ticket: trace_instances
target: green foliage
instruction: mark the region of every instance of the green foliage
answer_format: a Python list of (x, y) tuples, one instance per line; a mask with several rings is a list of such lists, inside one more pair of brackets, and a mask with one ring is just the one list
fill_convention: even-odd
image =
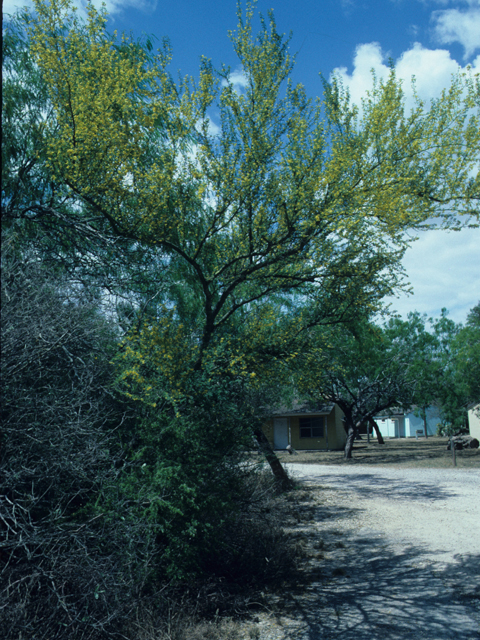
[(45, 84), (39, 71), (31, 56), (25, 34), (23, 21), (18, 17), (8, 23), (2, 41), (2, 195), (3, 213), (7, 220), (33, 204), (45, 202), (54, 197), (49, 179), (49, 175), (42, 161), (42, 136), (45, 129), (51, 134), (52, 115)]
[(238, 517), (239, 511), (247, 500), (244, 487), (246, 478), (253, 472), (243, 455), (253, 447), (252, 426), (261, 421), (261, 415), (254, 415), (251, 395), (240, 377), (216, 375), (214, 365), (209, 369), (193, 373), (182, 386), (180, 391), (158, 372), (155, 380), (150, 379), (150, 383), (157, 396), (157, 401), (146, 408), (141, 431), (137, 435), (135, 447), (132, 451), (133, 471), (121, 480), (127, 495), (138, 495), (141, 516), (152, 523), (162, 555), (161, 563), (169, 577), (177, 579), (209, 571), (213, 565), (221, 566), (220, 557), (229, 554), (223, 532)]
[(423, 418), (427, 406), (434, 405), (439, 407), (442, 419), (440, 431), (446, 434), (452, 434), (466, 426), (467, 406), (478, 398), (478, 344), (479, 338), (475, 307), (470, 313), (466, 327), (457, 324), (448, 318), (447, 310), (443, 309), (440, 318), (428, 320), (417, 313), (410, 313), (407, 322), (396, 319), (390, 321), (386, 328), (391, 338), (397, 345), (399, 351), (404, 353), (410, 370), (409, 376), (415, 384), (414, 402), (417, 406), (417, 410)]
[(453, 341), (452, 348), (457, 384), (461, 385), (464, 394), (470, 403), (476, 403), (480, 401), (480, 304), (477, 304), (470, 312), (467, 318), (466, 326), (459, 330)]
[(131, 325), (132, 317), (157, 291), (166, 269), (165, 261), (142, 248), (141, 252), (129, 239), (114, 235), (106, 222), (92, 214), (91, 208), (61, 181), (54, 178), (49, 168), (45, 144), (46, 140), (55, 137), (56, 124), (54, 108), (48, 94), (47, 85), (31, 53), (26, 28), (29, 15), (22, 12), (5, 23), (2, 50), (3, 75), (2, 80), (2, 229), (10, 234), (10, 243), (15, 242), (18, 250), (27, 246), (48, 263), (50, 274), (56, 273), (67, 278), (93, 300), (100, 302), (102, 292), (108, 291), (110, 312), (114, 307), (127, 326)]
[[(325, 87), (324, 103), (309, 100), (302, 86), (289, 82), (293, 61), (271, 15), (256, 36), (253, 32), (253, 7), (248, 4), (245, 17), (238, 9), (238, 27), (231, 40), (245, 74), (245, 90), (237, 92), (226, 68), (216, 73), (208, 59), (202, 62), (198, 83), (187, 77), (175, 85), (166, 72), (168, 51), (152, 56), (125, 37), (120, 48), (105, 32), (105, 15), (91, 8), (85, 26), (72, 16), (67, 0), (56, 0), (47, 6), (37, 1), (37, 18), (31, 21), (31, 47), (46, 82), (57, 120), (57, 133), (44, 143), (53, 175), (91, 209), (93, 215), (108, 222), (114, 233), (168, 258), (179, 282), (189, 288), (197, 310), (193, 332), (201, 338), (195, 367), (199, 367), (215, 333), (231, 323), (241, 308), (248, 312), (274, 294), (305, 302), (316, 311), (309, 318), (342, 320), (360, 310), (378, 308), (381, 298), (399, 286), (400, 260), (409, 241), (407, 231), (425, 226), (436, 217), (448, 225), (458, 225), (459, 216), (474, 217), (479, 178), (470, 178), (478, 155), (478, 84), (475, 76), (458, 76), (444, 95), (427, 109), (419, 102), (410, 116), (405, 114), (401, 86), (393, 71), (387, 81), (376, 83), (364, 105), (361, 119), (337, 80)], [(209, 114), (213, 108), (220, 114), (220, 134), (212, 135)], [(161, 145), (156, 135), (159, 118), (164, 136)]]
[(299, 390), (312, 396), (337, 402), (345, 413), (346, 423), (353, 429), (379, 412), (395, 407), (414, 410), (417, 415), (425, 419), (428, 407), (435, 405), (440, 409), (442, 423), (439, 428), (442, 434), (453, 433), (466, 426), (467, 405), (478, 400), (478, 311), (476, 306), (470, 314), (466, 327), (461, 327), (448, 318), (448, 313), (445, 308), (439, 318), (428, 320), (417, 312), (409, 313), (407, 321), (392, 317), (382, 328), (362, 319), (344, 326), (318, 329), (310, 333), (309, 346), (292, 365)]
[(438, 395), (435, 390), (440, 386), (443, 364), (440, 357), (442, 345), (441, 338), (442, 331), (451, 330), (455, 325), (446, 318), (446, 311), (430, 332), (427, 328), (427, 319), (416, 311), (408, 314), (407, 322), (396, 318), (390, 320), (386, 326), (386, 333), (393, 346), (408, 368), (408, 376), (414, 384), (415, 392), (413, 401), (423, 413), (430, 404), (438, 404)]
[(132, 611), (150, 607), (156, 617), (167, 605), (168, 584), (201, 585), (202, 580), (222, 579), (237, 589), (283, 578), (291, 568), (292, 555), (275, 512), (273, 480), (265, 478), (257, 466), (248, 465), (243, 453), (252, 446), (250, 413), (254, 402), (238, 379), (222, 380), (199, 371), (175, 406), (165, 398), (159, 411), (122, 402), (114, 392), (112, 356), (116, 347), (116, 334), (97, 308), (66, 280), (51, 276), (47, 266), (27, 251), (20, 255), (7, 242), (2, 248), (2, 448), (0, 460), (3, 493), (0, 515), (8, 534), (2, 548), (5, 602), (0, 617), (7, 638), (35, 635), (39, 638), (113, 638), (133, 616)]

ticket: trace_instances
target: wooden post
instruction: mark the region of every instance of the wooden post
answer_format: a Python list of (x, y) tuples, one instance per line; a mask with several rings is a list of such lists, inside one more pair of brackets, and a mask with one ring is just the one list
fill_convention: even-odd
[(452, 453), (453, 464), (455, 467), (457, 466), (456, 461), (456, 450), (454, 442), (451, 441)]

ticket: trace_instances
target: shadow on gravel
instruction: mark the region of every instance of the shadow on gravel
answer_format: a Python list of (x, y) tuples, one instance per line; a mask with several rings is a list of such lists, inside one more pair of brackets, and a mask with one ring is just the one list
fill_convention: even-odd
[[(406, 479), (386, 477), (377, 473), (373, 474), (363, 472), (347, 474), (337, 473), (328, 473), (328, 482), (330, 486), (336, 486), (344, 490), (352, 492), (352, 505), (356, 496), (363, 498), (382, 498), (408, 500), (433, 501), (446, 499), (456, 496), (455, 492), (440, 486), (431, 483), (411, 482)], [(302, 477), (308, 481), (322, 482), (321, 476), (311, 476), (306, 475)]]
[(480, 555), (457, 557), (455, 564), (444, 566), (435, 565), (435, 556), (418, 547), (411, 546), (400, 552), (393, 551), (383, 538), (344, 533), (340, 550), (335, 542), (335, 532), (331, 531), (326, 543), (326, 559), (320, 564), (312, 563), (304, 573), (299, 590), (286, 596), (281, 606), (282, 614), (300, 621), (300, 627), (284, 636), (286, 640), (322, 640), (331, 639), (354, 640), (478, 640), (480, 636)]

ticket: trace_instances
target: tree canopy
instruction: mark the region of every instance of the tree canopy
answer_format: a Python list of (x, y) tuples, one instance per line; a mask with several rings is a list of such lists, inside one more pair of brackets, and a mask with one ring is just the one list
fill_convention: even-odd
[[(216, 72), (209, 60), (203, 59), (197, 83), (189, 77), (175, 83), (166, 71), (170, 56), (167, 46), (155, 55), (125, 36), (115, 40), (105, 32), (106, 15), (89, 5), (89, 18), (85, 25), (72, 13), (68, 0), (55, 0), (49, 5), (36, 1), (37, 16), (30, 21), (31, 46), (55, 113), (55, 135), (44, 136), (44, 147), (52, 177), (89, 208), (91, 215), (107, 221), (114, 233), (151, 249), (176, 272), (197, 311), (190, 360), (198, 368), (212, 339), (241, 309), (250, 310), (275, 293), (309, 309), (307, 323), (338, 320), (364, 309), (377, 309), (383, 296), (399, 287), (400, 260), (409, 241), (407, 232), (437, 223), (455, 227), (478, 215), (479, 95), (478, 77), (458, 75), (439, 100), (426, 107), (419, 99), (412, 112), (406, 115), (402, 89), (393, 69), (386, 81), (376, 81), (359, 113), (338, 81), (324, 82), (324, 100), (310, 100), (301, 85), (294, 86), (289, 79), (294, 62), (288, 50), (288, 41), (278, 34), (272, 14), (255, 36), (253, 31), (254, 7), (248, 4), (245, 16), (238, 9), (238, 26), (231, 39), (246, 79), (245, 91), (237, 91), (226, 68)], [(219, 133), (212, 131), (211, 118), (219, 115)]]

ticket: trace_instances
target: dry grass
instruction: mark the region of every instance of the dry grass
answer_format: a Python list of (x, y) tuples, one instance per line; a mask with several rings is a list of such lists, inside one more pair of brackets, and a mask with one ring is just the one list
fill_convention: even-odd
[[(387, 439), (384, 445), (379, 445), (376, 439), (371, 438), (369, 443), (364, 435), (361, 440), (355, 442), (351, 460), (345, 461), (343, 451), (298, 451), (298, 455), (291, 455), (287, 452), (281, 451), (276, 452), (281, 462), (298, 463), (307, 463), (327, 465), (363, 465), (388, 466), (415, 468), (453, 468), (452, 452), (447, 449), (448, 438), (440, 437), (418, 438)], [(456, 452), (456, 463), (459, 468), (480, 468), (480, 449), (469, 449)]]
[(224, 618), (217, 618), (211, 621), (195, 620), (194, 616), (186, 614), (180, 615), (169, 621), (164, 621), (159, 625), (146, 620), (141, 621), (131, 632), (126, 638), (138, 640), (258, 640), (258, 629), (256, 625), (247, 621)]

